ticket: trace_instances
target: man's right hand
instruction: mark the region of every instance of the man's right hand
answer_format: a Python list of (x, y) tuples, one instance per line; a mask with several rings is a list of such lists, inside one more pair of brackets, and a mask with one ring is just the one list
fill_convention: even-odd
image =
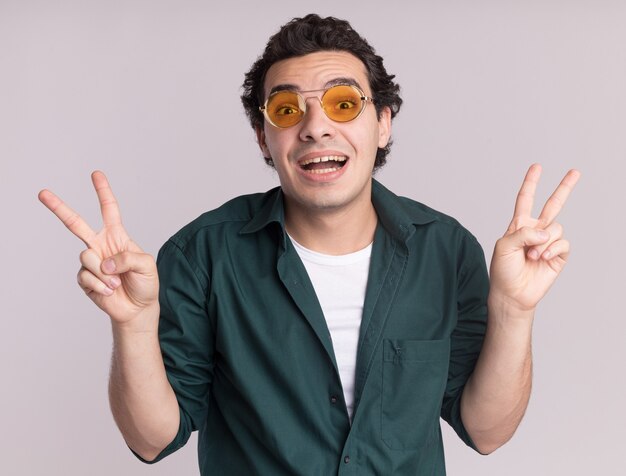
[(93, 302), (111, 317), (113, 324), (136, 331), (155, 330), (154, 316), (158, 314), (158, 293), (159, 285), (156, 265), (152, 256), (143, 252), (139, 246), (131, 240), (122, 224), (118, 205), (104, 173), (96, 170), (91, 177), (100, 204), (103, 221), (103, 228), (97, 233), (75, 212), (53, 193), (48, 190), (42, 190), (39, 194), (39, 200), (60, 219), (69, 230), (88, 246), (80, 255), (81, 268), (78, 273), (78, 283)]
[(180, 415), (176, 396), (167, 378), (158, 340), (159, 305), (158, 300), (159, 281), (155, 262), (151, 255), (145, 253), (131, 240), (122, 224), (118, 206), (105, 175), (97, 171), (92, 174), (92, 180), (100, 203), (103, 221), (103, 228), (97, 234), (77, 214), (50, 191), (42, 190), (39, 194), (40, 201), (61, 220), (69, 230), (86, 244), (88, 248), (80, 254), (81, 267), (78, 274), (78, 283), (90, 298), (111, 317), (113, 328), (113, 352), (109, 390), (111, 410), (127, 444), (147, 461), (153, 460), (177, 434)]

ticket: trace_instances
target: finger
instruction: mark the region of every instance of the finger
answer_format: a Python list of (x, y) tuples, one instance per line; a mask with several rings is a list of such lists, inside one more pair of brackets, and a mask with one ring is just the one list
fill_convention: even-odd
[(103, 282), (96, 276), (88, 270), (82, 267), (81, 268), (78, 273), (77, 277), (77, 281), (79, 285), (84, 291), (88, 296), (93, 292), (106, 296), (112, 295), (114, 291)]
[(538, 219), (540, 224), (547, 225), (554, 220), (563, 207), (567, 199), (580, 177), (580, 172), (573, 169), (568, 172), (562, 180), (556, 189), (546, 202)]
[(57, 196), (49, 190), (42, 190), (38, 196), (39, 200), (62, 221), (65, 226), (76, 236), (89, 246), (89, 242), (94, 238), (96, 234), (77, 213), (68, 206)]
[(101, 270), (102, 258), (92, 249), (87, 249), (80, 253), (80, 260), (82, 267), (90, 272), (111, 289), (115, 289), (121, 285), (121, 281), (119, 277), (115, 275), (113, 276), (104, 274)]
[(516, 199), (514, 214), (514, 219), (520, 217), (531, 217), (535, 193), (541, 173), (541, 167), (539, 163), (531, 165), (526, 174), (523, 182)]
[(559, 258), (566, 262), (569, 256), (570, 248), (570, 243), (566, 240), (562, 239), (554, 242), (543, 253), (541, 257), (542, 259), (550, 261)]
[(91, 178), (99, 200), (104, 226), (121, 224), (121, 217), (118, 205), (108, 181), (104, 173), (100, 171), (96, 171), (92, 173)]
[(521, 249), (531, 246), (536, 246), (545, 243), (549, 240), (549, 233), (544, 230), (526, 226), (519, 229), (512, 233), (507, 235), (499, 240), (498, 241), (501, 253), (515, 252)]
[(544, 243), (540, 245), (531, 247), (527, 252), (527, 257), (533, 260), (538, 260), (542, 255), (547, 248), (554, 242), (561, 239), (563, 235), (563, 229), (561, 225), (556, 222), (552, 222), (545, 230), (549, 235), (549, 239)]
[(119, 274), (131, 271), (141, 274), (146, 275), (156, 274), (156, 265), (152, 256), (150, 254), (125, 251), (107, 258), (103, 261), (101, 267), (102, 273), (109, 275), (118, 273)]

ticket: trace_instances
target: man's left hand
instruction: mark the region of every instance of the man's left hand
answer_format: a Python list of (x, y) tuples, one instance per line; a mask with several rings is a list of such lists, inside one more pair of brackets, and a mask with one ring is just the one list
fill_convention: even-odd
[(504, 306), (510, 309), (523, 312), (532, 311), (550, 288), (566, 264), (570, 249), (570, 243), (563, 238), (563, 228), (555, 220), (580, 177), (578, 170), (570, 170), (550, 197), (546, 202), (538, 218), (531, 216), (535, 192), (541, 173), (541, 165), (535, 164), (529, 168), (517, 197), (513, 218), (504, 236), (497, 241), (491, 264), (491, 282), (489, 298), (490, 304), (499, 307)]

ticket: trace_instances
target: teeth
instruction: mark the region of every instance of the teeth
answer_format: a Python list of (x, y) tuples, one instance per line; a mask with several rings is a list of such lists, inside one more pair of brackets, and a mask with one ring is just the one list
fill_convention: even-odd
[(339, 167), (335, 167), (331, 168), (322, 169), (312, 170), (307, 170), (307, 173), (317, 174), (321, 174), (333, 172), (339, 169)]
[[(321, 157), (316, 157), (302, 161), (300, 164), (301, 166), (305, 166), (312, 163), (316, 163), (333, 161), (338, 162), (344, 162), (348, 159), (344, 156), (323, 156)], [(323, 169), (326, 170), (328, 169)]]

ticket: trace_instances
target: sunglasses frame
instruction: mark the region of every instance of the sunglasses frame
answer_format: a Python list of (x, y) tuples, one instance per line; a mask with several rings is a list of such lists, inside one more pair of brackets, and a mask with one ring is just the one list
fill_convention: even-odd
[[(314, 90), (298, 91), (290, 89), (283, 89), (276, 91), (269, 95), (262, 106), (259, 106), (259, 111), (261, 111), (268, 123), (277, 128), (284, 129), (295, 126), (300, 123), (306, 114), (307, 110), (307, 100), (313, 98), (318, 100), (326, 116), (332, 121), (340, 123), (347, 123), (355, 120), (362, 114), (366, 107), (368, 101), (374, 103), (373, 97), (366, 96), (360, 88), (352, 84), (336, 84), (327, 88)], [(358, 93), (361, 103), (361, 107), (357, 115), (352, 119), (345, 121), (338, 121), (328, 116), (324, 108), (323, 99), (327, 92), (333, 88), (342, 86), (352, 88)], [(282, 126), (275, 124), (269, 116), (267, 109), (268, 104), (272, 97), (283, 92), (289, 92), (295, 94), (298, 98), (298, 104), (303, 113), (297, 122), (287, 126)], [(303, 96), (307, 93), (316, 93), (324, 91), (321, 96)]]

